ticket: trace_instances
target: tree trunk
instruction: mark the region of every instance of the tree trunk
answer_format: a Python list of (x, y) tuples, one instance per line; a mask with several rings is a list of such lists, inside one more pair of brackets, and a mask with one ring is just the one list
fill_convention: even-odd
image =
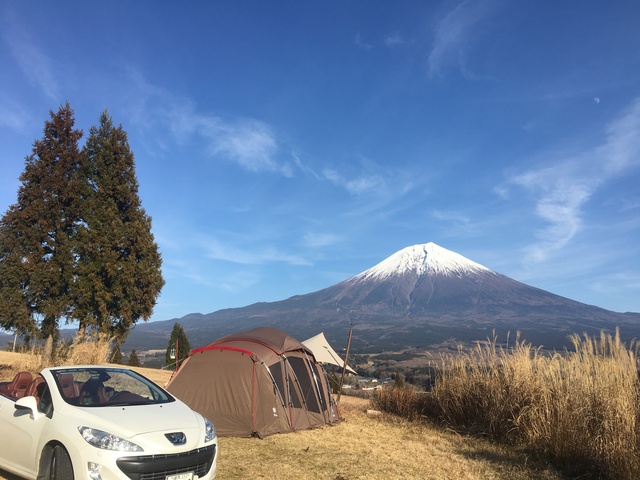
[(53, 352), (53, 345), (54, 341), (53, 334), (49, 334), (46, 338), (45, 341), (43, 353), (43, 363), (47, 365), (51, 363)]
[(84, 342), (86, 331), (86, 327), (84, 323), (80, 322), (77, 334), (76, 335), (75, 343), (78, 344)]

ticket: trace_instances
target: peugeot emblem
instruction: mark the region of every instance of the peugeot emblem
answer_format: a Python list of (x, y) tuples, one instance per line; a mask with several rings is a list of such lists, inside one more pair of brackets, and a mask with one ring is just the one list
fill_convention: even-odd
[(165, 434), (165, 436), (172, 444), (177, 445), (181, 445), (185, 444), (187, 439), (185, 434), (182, 432), (173, 432), (175, 433), (171, 433)]

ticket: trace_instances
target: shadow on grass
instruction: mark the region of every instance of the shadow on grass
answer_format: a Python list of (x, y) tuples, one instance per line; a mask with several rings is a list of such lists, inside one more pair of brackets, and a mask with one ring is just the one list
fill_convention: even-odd
[(534, 473), (537, 479), (575, 480), (578, 479), (584, 480), (598, 477), (592, 477), (584, 472), (577, 474), (552, 463), (548, 460), (525, 452), (513, 446), (505, 446), (498, 444), (492, 444), (492, 448), (475, 445), (467, 448), (458, 448), (455, 452), (471, 460), (483, 461), (494, 465), (498, 468), (503, 465), (508, 465), (512, 467), (514, 471), (520, 470), (525, 477), (526, 472)]

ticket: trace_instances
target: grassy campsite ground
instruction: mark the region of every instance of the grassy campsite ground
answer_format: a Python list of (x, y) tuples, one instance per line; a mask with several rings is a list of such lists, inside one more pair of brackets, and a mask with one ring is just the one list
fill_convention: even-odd
[[(370, 407), (368, 400), (343, 396), (340, 403), (344, 421), (333, 427), (268, 437), (263, 440), (243, 438), (219, 438), (218, 479), (259, 479), (282, 478), (347, 480), (380, 478), (427, 479), (558, 479), (563, 478), (550, 467), (533, 462), (523, 453), (476, 438), (460, 435), (431, 426), (409, 423), (392, 416), (366, 414)], [(21, 355), (8, 352), (0, 352), (0, 380), (9, 380), (13, 376)], [(161, 385), (167, 382), (171, 372), (142, 368), (137, 370)], [(18, 480), (13, 476), (0, 470), (0, 480)]]

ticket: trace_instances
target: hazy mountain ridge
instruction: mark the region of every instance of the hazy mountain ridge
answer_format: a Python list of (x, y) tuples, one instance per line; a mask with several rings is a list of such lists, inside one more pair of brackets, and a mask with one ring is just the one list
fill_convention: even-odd
[(614, 312), (568, 299), (514, 280), (433, 243), (405, 248), (365, 271), (328, 288), (279, 301), (257, 303), (245, 307), (220, 310), (209, 314), (191, 314), (179, 319), (138, 326), (127, 343), (133, 343), (138, 331), (168, 335), (175, 322), (180, 322), (187, 332), (193, 346), (204, 345), (223, 335), (258, 326), (275, 326), (302, 340), (323, 330), (330, 342), (343, 346), (350, 326), (354, 325), (354, 348), (368, 351), (396, 349), (412, 346), (427, 346), (453, 339), (457, 341), (485, 340), (495, 330), (502, 335), (521, 331), (524, 338), (535, 343), (555, 348), (567, 344), (566, 337), (572, 333), (598, 334), (600, 330), (614, 331), (619, 325), (624, 338), (640, 337), (640, 314)]
[(274, 302), (262, 302), (239, 308), (224, 309), (208, 314), (192, 313), (181, 318), (137, 325), (127, 339), (124, 349), (165, 348), (174, 323), (179, 322), (185, 330), (193, 348), (205, 345), (224, 335), (259, 326), (274, 326), (301, 340), (323, 331), (330, 342), (338, 346), (344, 345), (350, 326), (354, 327), (353, 347), (357, 351), (397, 350), (411, 346), (427, 347), (447, 341), (467, 342), (492, 337), (494, 329), (501, 337), (521, 331), (522, 337), (535, 344), (557, 349), (567, 345), (567, 336), (573, 333), (594, 335), (603, 330), (612, 332), (619, 326), (625, 342), (640, 335), (640, 313), (618, 313), (578, 302), (519, 282), (432, 243), (405, 248), (367, 270), (333, 286), (314, 292)]

